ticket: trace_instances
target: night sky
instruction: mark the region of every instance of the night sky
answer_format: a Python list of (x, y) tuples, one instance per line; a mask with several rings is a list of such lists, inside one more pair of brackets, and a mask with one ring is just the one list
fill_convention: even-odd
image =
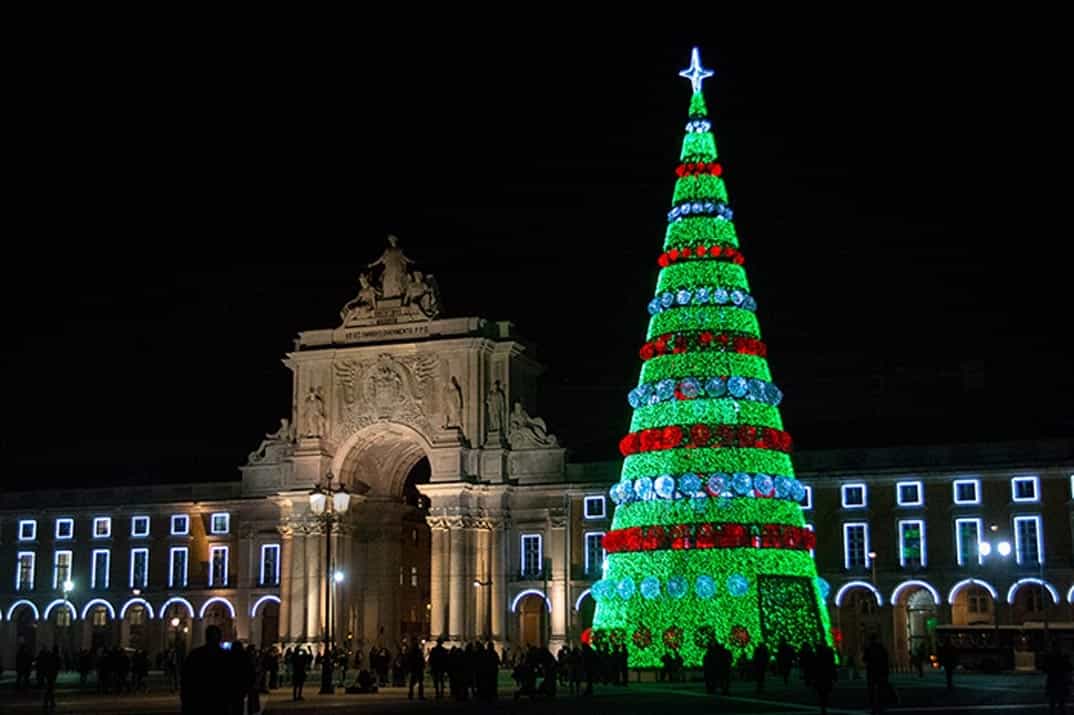
[(248, 451), (289, 412), (290, 375), (280, 360), (299, 330), (338, 326), (338, 309), (357, 291), (357, 276), (394, 232), (408, 255), (439, 279), (446, 315), (513, 321), (546, 366), (538, 410), (578, 461), (614, 459), (630, 416), (625, 394), (635, 383), (689, 98), (689, 83), (677, 76), (695, 43), (718, 76), (706, 82), (706, 93), (774, 378), (784, 391), (783, 416), (800, 449), (1063, 437), (1074, 432), (1069, 270), (1064, 253), (1069, 240), (1069, 85), (1057, 42), (997, 22), (995, 27), (870, 25), (856, 34), (827, 25), (778, 32), (702, 31), (670, 38), (556, 35), (530, 41), (505, 36), (412, 41), (405, 37), (235, 39), (189, 44), (177, 54), (147, 38), (136, 48), (103, 44), (73, 63), (44, 62), (8, 108), (20, 130), (8, 134), (18, 150), (1, 285), (7, 322), (2, 356), (6, 420), (0, 436), (0, 483), (8, 487), (234, 479)]

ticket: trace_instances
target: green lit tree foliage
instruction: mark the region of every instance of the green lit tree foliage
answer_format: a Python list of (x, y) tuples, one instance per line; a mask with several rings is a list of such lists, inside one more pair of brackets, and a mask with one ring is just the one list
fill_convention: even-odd
[(694, 85), (673, 195), (655, 295), (649, 305), (650, 325), (641, 352), (642, 366), (638, 384), (628, 396), (634, 410), (630, 431), (619, 444), (625, 459), (620, 480), (609, 492), (616, 505), (612, 529), (603, 539), (608, 554), (604, 577), (592, 587), (597, 606), (592, 637), (596, 643), (627, 644), (631, 667), (659, 667), (667, 650), (678, 650), (687, 665), (699, 666), (707, 644), (714, 639), (738, 653), (750, 653), (762, 641), (774, 652), (780, 638), (796, 646), (831, 641), (826, 608), (827, 584), (818, 578), (812, 555), (813, 535), (805, 526), (800, 503), (806, 491), (795, 477), (790, 456), (791, 440), (783, 428), (779, 407), (783, 395), (772, 380), (759, 327), (708, 114), (700, 85), (707, 72), (701, 68), (695, 52), (693, 65), (683, 73)]

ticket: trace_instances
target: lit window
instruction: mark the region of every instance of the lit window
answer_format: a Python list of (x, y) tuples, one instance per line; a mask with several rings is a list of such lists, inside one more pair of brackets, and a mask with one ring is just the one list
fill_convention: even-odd
[(585, 543), (584, 566), (586, 576), (593, 576), (602, 574), (604, 561), (606, 557), (606, 553), (603, 547), (603, 542), (604, 532), (587, 532), (584, 536)]
[(97, 517), (93, 519), (93, 538), (97, 539), (102, 538), (109, 538), (111, 535), (111, 517)]
[(170, 549), (169, 560), (169, 587), (186, 587), (188, 583), (188, 547), (174, 547)]
[(210, 547), (210, 565), (209, 586), (214, 587), (225, 587), (228, 583), (228, 546), (219, 545)]
[(71, 608), (63, 607), (55, 609), (55, 625), (62, 627), (67, 627), (71, 625)]
[(54, 552), (53, 589), (59, 590), (65, 582), (71, 579), (72, 557), (72, 552), (68, 550)]
[(844, 538), (844, 563), (846, 568), (867, 567), (869, 563), (869, 550), (868, 527), (867, 523), (847, 523), (843, 524)]
[(131, 537), (147, 537), (150, 532), (150, 518), (147, 516), (133, 516), (131, 522)]
[(37, 524), (36, 520), (21, 520), (18, 524), (18, 541), (32, 541), (36, 539)]
[(16, 580), (16, 591), (30, 591), (34, 588), (35, 554), (32, 552), (18, 552), (17, 557)]
[(74, 534), (74, 520), (71, 518), (58, 518), (55, 523), (55, 536), (56, 540), (68, 540), (73, 538)]
[(1029, 476), (1027, 477), (1016, 477), (1011, 480), (1012, 490), (1012, 500), (1015, 502), (1037, 502), (1040, 500), (1039, 493), (1039, 479), (1035, 476)]
[(604, 496), (589, 496), (584, 498), (584, 518), (589, 519), (601, 519), (606, 517), (606, 505)]
[(172, 515), (171, 520), (170, 531), (171, 535), (189, 535), (189, 517), (183, 513), (179, 515)]
[(129, 584), (131, 588), (146, 588), (148, 584), (149, 550), (146, 548), (136, 548), (131, 550), (131, 556)]
[(1018, 516), (1014, 517), (1015, 546), (1016, 560), (1018, 564), (1040, 564), (1043, 553), (1041, 518), (1038, 514), (1031, 516)]
[(979, 587), (971, 587), (967, 589), (967, 606), (968, 612), (978, 614), (989, 614), (991, 598), (987, 591)]
[(261, 546), (261, 570), (260, 581), (261, 585), (278, 585), (280, 581), (280, 545), (276, 544), (266, 544)]
[(921, 520), (900, 520), (898, 524), (900, 547), (900, 566), (913, 568), (927, 565), (925, 531), (925, 523)]
[(957, 562), (959, 566), (975, 563), (979, 564), (984, 561), (979, 547), (982, 535), (982, 520), (978, 518), (960, 518), (955, 520), (956, 538), (956, 550)]
[(92, 551), (91, 588), (95, 590), (106, 590), (109, 586), (109, 581), (110, 551), (106, 549), (97, 549)]
[(130, 608), (127, 614), (129, 625), (134, 626), (140, 626), (144, 624), (145, 609), (140, 606), (135, 606)]
[(900, 506), (919, 506), (923, 505), (923, 495), (922, 482), (918, 481), (909, 481), (896, 483), (896, 488), (897, 504)]
[(813, 491), (812, 487), (803, 485), (804, 492), (804, 496), (801, 507), (804, 510), (809, 510), (813, 509)]
[(523, 534), (521, 538), (521, 572), (523, 576), (537, 577), (541, 574), (543, 562), (542, 553), (542, 536), (539, 534)]
[(861, 483), (854, 484), (845, 484), (841, 486), (842, 500), (842, 506), (845, 508), (863, 508), (867, 506), (866, 489), (866, 485)]
[(230, 517), (229, 513), (215, 513), (211, 515), (210, 529), (211, 533), (216, 535), (223, 534), (227, 534), (229, 531), (229, 525)]
[(418, 586), (418, 570), (417, 566), (412, 566), (410, 570), (410, 584), (413, 588)]
[(92, 623), (94, 627), (104, 627), (108, 625), (108, 611), (103, 607), (96, 607), (92, 614)]
[(976, 479), (966, 479), (953, 481), (954, 499), (954, 503), (958, 505), (973, 505), (980, 504), (980, 481)]

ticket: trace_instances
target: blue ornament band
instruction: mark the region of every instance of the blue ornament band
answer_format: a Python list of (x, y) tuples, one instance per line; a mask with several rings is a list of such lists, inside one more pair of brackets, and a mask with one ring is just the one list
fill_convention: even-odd
[(724, 306), (735, 306), (752, 312), (756, 311), (757, 305), (755, 299), (749, 294), (739, 289), (728, 290), (722, 287), (714, 286), (702, 286), (693, 288), (685, 288), (663, 291), (651, 300), (648, 305), (648, 311), (650, 315), (655, 315), (664, 311), (679, 307), (707, 305)]
[(806, 495), (805, 487), (794, 477), (739, 472), (731, 474), (718, 472), (708, 475), (688, 473), (680, 476), (662, 475), (655, 478), (646, 477), (618, 482), (610, 488), (609, 495), (613, 502), (618, 505), (641, 501), (681, 499), (730, 498), (774, 498), (802, 503)]
[(755, 378), (747, 378), (740, 376), (713, 376), (708, 378), (688, 377), (679, 379), (669, 378), (643, 383), (628, 393), (628, 402), (634, 409), (676, 400), (688, 400), (700, 398), (724, 398), (729, 397), (756, 402), (772, 406), (779, 406), (783, 396), (781, 390), (773, 383)]
[(730, 221), (733, 217), (733, 213), (730, 207), (724, 202), (720, 200), (690, 200), (676, 205), (667, 214), (668, 223), (690, 216), (711, 216)]

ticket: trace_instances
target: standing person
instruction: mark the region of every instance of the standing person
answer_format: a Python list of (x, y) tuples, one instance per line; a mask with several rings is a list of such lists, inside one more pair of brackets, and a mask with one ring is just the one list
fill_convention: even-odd
[(728, 695), (729, 691), (731, 675), (733, 663), (733, 655), (731, 651), (721, 643), (716, 644), (717, 651), (716, 672), (717, 680), (717, 684), (723, 695)]
[(429, 658), (429, 664), (432, 674), (435, 696), (437, 700), (442, 699), (444, 694), (444, 680), (448, 665), (448, 650), (443, 646), (444, 640), (442, 636), (437, 639), (436, 644), (431, 650)]
[(809, 672), (807, 677), (817, 692), (818, 704), (822, 715), (826, 715), (830, 694), (837, 676), (834, 653), (826, 643), (822, 642), (817, 645), (815, 652), (811, 649), (808, 667)]
[(414, 639), (407, 655), (407, 669), (409, 672), (409, 688), (408, 699), (413, 699), (413, 694), (415, 683), (418, 687), (419, 700), (424, 700), (424, 673), (425, 663), (423, 655), (416, 639)]
[(304, 700), (303, 695), (303, 689), (311, 659), (304, 647), (300, 647), (293, 652), (291, 661), (292, 683), (292, 697), (293, 701), (299, 701)]
[(180, 697), (183, 715), (228, 715), (229, 702), (226, 696), (221, 690), (221, 685), (226, 683), (230, 673), (228, 653), (221, 648), (222, 631), (218, 626), (210, 625), (205, 630), (205, 645), (191, 651), (184, 663), (181, 681)]
[(15, 659), (16, 681), (16, 692), (29, 688), (30, 684), (30, 673), (32, 669), (33, 657), (32, 651), (24, 642), (19, 646)]
[(597, 655), (588, 642), (582, 644), (582, 662), (586, 680), (586, 687), (582, 695), (589, 696), (593, 694), (593, 687), (597, 665)]
[(753, 663), (754, 676), (756, 680), (756, 691), (759, 695), (763, 691), (764, 683), (769, 662), (769, 651), (766, 645), (762, 642), (756, 648), (754, 652)]
[(812, 660), (814, 656), (814, 648), (807, 642), (801, 645), (798, 655), (798, 659), (802, 677), (807, 687), (813, 685), (812, 678), (814, 671)]
[(785, 638), (781, 638), (777, 650), (777, 654), (776, 658), (778, 671), (783, 678), (785, 686), (789, 684), (789, 680), (795, 657), (794, 649), (788, 644)]
[(1049, 704), (1049, 715), (1053, 715), (1057, 711), (1062, 714), (1066, 713), (1066, 702), (1069, 695), (1069, 683), (1071, 675), (1071, 663), (1069, 658), (1062, 653), (1060, 644), (1058, 640), (1052, 642), (1051, 651), (1045, 660), (1044, 669), (1046, 676), (1045, 688)]
[(716, 690), (716, 678), (715, 676), (717, 655), (714, 641), (710, 641), (705, 650), (702, 660), (703, 681), (704, 679), (706, 693), (710, 694), (715, 694)]
[(61, 661), (57, 646), (54, 646), (51, 652), (43, 651), (39, 657), (38, 672), (42, 678), (44, 686), (43, 705), (45, 712), (50, 713), (55, 711), (56, 705), (55, 696), (56, 682), (61, 665)]
[(953, 688), (953, 673), (958, 664), (958, 654), (949, 637), (945, 639), (940, 649), (939, 656), (941, 667), (944, 669), (946, 678), (946, 686), (949, 691)]
[(888, 654), (876, 635), (872, 634), (869, 638), (869, 643), (865, 650), (864, 657), (870, 708), (872, 713), (880, 713), (884, 711), (886, 703), (889, 697), (890, 685), (888, 681), (889, 669), (889, 663)]

